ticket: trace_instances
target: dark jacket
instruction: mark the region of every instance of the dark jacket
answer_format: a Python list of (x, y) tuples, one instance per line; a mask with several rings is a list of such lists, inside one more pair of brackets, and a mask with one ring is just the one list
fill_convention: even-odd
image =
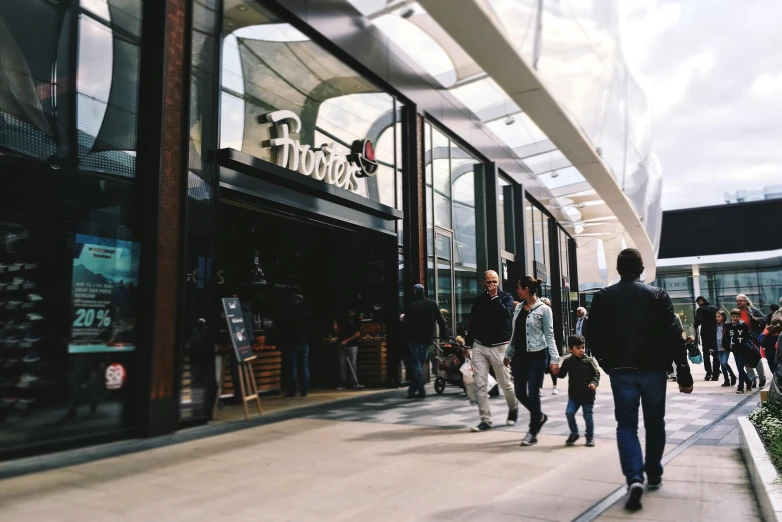
[(747, 325), (753, 333), (753, 339), (757, 339), (757, 336), (762, 333), (766, 325), (766, 316), (758, 309), (750, 305), (748, 313), (750, 317), (750, 323), (752, 324)]
[(700, 332), (700, 337), (705, 353), (708, 354), (710, 350), (717, 350), (716, 327), (716, 315), (718, 308), (706, 302), (696, 310), (694, 325), (696, 333), (696, 345), (697, 343), (698, 328), (701, 327)]
[(277, 342), (286, 347), (295, 346), (309, 345), (312, 331), (312, 321), (310, 312), (302, 305), (291, 307), (278, 317), (275, 322), (276, 326), (277, 334), (275, 338)]
[(594, 402), (596, 394), (596, 392), (589, 389), (589, 384), (599, 385), (600, 373), (597, 364), (593, 358), (585, 355), (580, 358), (571, 355), (562, 361), (557, 378), (563, 378), (570, 375), (568, 386), (568, 397), (580, 402)]
[(730, 351), (739, 356), (746, 356), (752, 345), (752, 340), (749, 328), (741, 319), (738, 324), (728, 323), (725, 327), (723, 337), (723, 346), (726, 348), (730, 347)]
[(510, 293), (499, 290), (497, 296), (491, 298), (487, 291), (479, 295), (473, 303), (468, 321), (468, 325), (465, 342), (467, 346), (472, 346), (474, 341), (486, 346), (493, 346), (505, 344), (510, 341), (512, 330), (511, 318), (515, 307), (513, 299)]
[(439, 327), (441, 337), (447, 335), (447, 327), (444, 319), (436, 302), (427, 298), (422, 294), (414, 297), (405, 314), (404, 321), (405, 333), (409, 342), (429, 345), (433, 344), (433, 339), (435, 334), (434, 330), (435, 322)]
[(619, 283), (599, 291), (594, 297), (589, 314), (590, 319), (585, 337), (593, 355), (607, 372), (619, 368), (631, 368), (647, 371), (669, 371), (672, 361), (676, 364), (679, 383), (685, 386), (691, 385), (692, 381), (680, 325), (674, 312), (671, 300), (665, 291), (642, 283), (635, 279), (623, 278)]

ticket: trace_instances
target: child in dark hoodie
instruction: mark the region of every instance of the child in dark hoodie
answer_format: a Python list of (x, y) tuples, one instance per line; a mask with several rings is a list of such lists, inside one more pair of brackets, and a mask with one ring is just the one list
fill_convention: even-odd
[(731, 310), (731, 323), (725, 327), (723, 335), (723, 346), (730, 347), (730, 351), (733, 352), (739, 374), (739, 381), (737, 393), (744, 393), (744, 389), (745, 382), (748, 391), (752, 389), (753, 385), (745, 369), (745, 364), (747, 364), (747, 357), (751, 356), (750, 351), (752, 348), (750, 331), (748, 326), (745, 322), (741, 320), (741, 312), (738, 308)]
[(569, 400), (566, 411), (566, 415), (571, 433), (565, 444), (571, 446), (580, 438), (578, 427), (575, 416), (579, 408), (583, 408), (583, 414), (586, 424), (586, 445), (590, 447), (594, 446), (594, 431), (593, 410), (596, 393), (596, 389), (599, 384), (600, 372), (594, 359), (585, 355), (585, 339), (580, 335), (569, 336), (568, 343), (571, 356), (565, 359), (559, 369), (558, 377), (563, 378), (570, 374), (568, 389)]

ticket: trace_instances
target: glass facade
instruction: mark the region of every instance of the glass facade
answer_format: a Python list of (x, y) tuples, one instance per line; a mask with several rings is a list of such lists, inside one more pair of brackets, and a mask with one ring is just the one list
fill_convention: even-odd
[[(468, 316), (475, 296), (479, 293), (480, 281), (477, 272), (477, 250), (474, 166), (478, 163), (475, 158), (427, 121), (424, 126), (427, 223), (427, 277), (430, 294), (436, 279), (436, 297), (441, 308), (451, 315), (445, 319), (456, 335), (464, 335)], [(443, 257), (445, 250), (444, 245), (453, 248), (453, 257), (449, 259)], [(431, 252), (436, 252), (436, 263), (433, 257)]]
[[(273, 325), (294, 291), (306, 294), (314, 309), (327, 313), (356, 303), (363, 320), (358, 372), (369, 372), (381, 386), (398, 379), (387, 368), (398, 367), (405, 350), (393, 327), (410, 291), (406, 260), (425, 259), (427, 293), (439, 302), (453, 335), (463, 335), (474, 298), (482, 291), (478, 245), (484, 231), (477, 229), (476, 157), (459, 143), (458, 126), (447, 131), (428, 112), (423, 124), (423, 201), (414, 201), (425, 208), (425, 253), (405, 242), (404, 198), (420, 187), (404, 192), (403, 152), (410, 130), (403, 125), (404, 96), (344, 55), (345, 60), (310, 37), (306, 25), (291, 24), (266, 3), (253, 0), (198, 0), (185, 9), (186, 86), (170, 87), (177, 63), (151, 74), (141, 67), (142, 27), (149, 36), (170, 38), (168, 20), (142, 26), (143, 13), (157, 12), (142, 0), (27, 0), (0, 4), (0, 257), (0, 452), (31, 444), (84, 436), (137, 433), (155, 424), (202, 423), (212, 418), (218, 370), (228, 364), (229, 350), (216, 360), (215, 345), (230, 346), (221, 332), (220, 297), (236, 295), (254, 306), (246, 320), (265, 360), (257, 374), (262, 392), (276, 393), (285, 386), (290, 362), (276, 349)], [(165, 166), (147, 170), (149, 152), (139, 148), (139, 116), (163, 93), (167, 96), (164, 116), (182, 120), (181, 149), (165, 151), (181, 159), (184, 209), (176, 232), (141, 213)], [(181, 300), (166, 326), (149, 302), (158, 290), (142, 286), (142, 222), (163, 241), (182, 241)], [(514, 184), (510, 177), (499, 179), (499, 250), (514, 255), (514, 212), (526, 212), (528, 273), (534, 273), (534, 260), (546, 267), (544, 295), (552, 288), (549, 217), (531, 203), (515, 209), (503, 189)], [(364, 200), (330, 189), (323, 199), (286, 180), (278, 185), (295, 196), (266, 207), (269, 195), (227, 183), (225, 175), (254, 177), (219, 162), (247, 156), (255, 170), (272, 169), (268, 162), (289, 168), (291, 177), (308, 176), (352, 192)], [(337, 359), (313, 349), (318, 385), (336, 386)], [(375, 165), (349, 183), (338, 159), (356, 155)], [(151, 367), (166, 371), (165, 357), (172, 359), (171, 380), (150, 391)], [(172, 343), (157, 341), (157, 329), (170, 328)], [(187, 100), (179, 110), (168, 103), (171, 93)], [(316, 258), (329, 278), (310, 268)], [(318, 342), (328, 340), (318, 317)], [(255, 175), (264, 188), (277, 183)], [(150, 347), (140, 341), (155, 336)]]
[(697, 307), (694, 302), (698, 295), (704, 296), (714, 305), (728, 311), (736, 306), (736, 295), (744, 294), (765, 314), (770, 313), (770, 304), (779, 304), (779, 300), (782, 296), (782, 266), (761, 268), (700, 269), (697, 278), (699, 289), (695, 288), (695, 280), (691, 270), (658, 272), (656, 280), (651, 284), (666, 290), (670, 295), (677, 313), (681, 317), (685, 327), (690, 335), (693, 331), (694, 314)]
[(135, 195), (140, 46), (142, 19), (142, 0), (99, 0), (87, 1), (30, 0), (0, 3), (0, 258), (0, 395), (0, 449), (74, 436), (107, 434), (134, 426), (137, 393), (145, 377), (138, 357), (136, 331), (140, 278), (141, 239), (134, 225), (136, 218)]
[[(376, 175), (355, 177), (349, 190), (377, 202), (397, 208), (397, 175), (398, 169), (395, 133), (401, 108), (393, 97), (296, 29), (253, 0), (224, 3), (220, 134), (220, 148), (232, 148), (271, 162), (280, 163), (283, 153), (278, 146), (272, 147), (269, 141), (280, 136), (273, 123), (261, 121), (265, 116), (278, 111), (289, 111), (283, 121), (289, 126), (289, 137), (299, 143), (295, 146), (326, 158), (351, 155), (358, 143), (363, 149), (365, 140), (369, 142), (372, 152), (362, 151), (376, 161)], [(291, 168), (300, 172), (307, 169), (307, 159), (302, 152), (298, 168)], [(320, 179), (316, 165), (310, 176)], [(339, 162), (334, 160), (334, 177), (339, 178), (336, 170)]]

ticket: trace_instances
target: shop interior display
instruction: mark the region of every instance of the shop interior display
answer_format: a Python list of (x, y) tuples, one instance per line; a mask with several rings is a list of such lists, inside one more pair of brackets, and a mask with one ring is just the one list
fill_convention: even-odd
[(26, 227), (14, 223), (0, 222), (0, 349), (0, 423), (15, 414), (28, 415), (38, 404), (41, 360), (44, 355), (41, 350), (44, 341), (43, 314), (41, 305), (44, 299), (38, 286), (39, 264), (30, 248), (30, 232)]
[[(387, 283), (386, 274), (388, 260), (394, 258), (395, 239), (358, 234), (316, 223), (308, 223), (222, 203), (220, 213), (219, 268), (218, 298), (237, 296), (250, 313), (245, 321), (253, 331), (255, 342), (253, 348), (258, 357), (252, 364), (260, 392), (276, 392), (287, 386), (287, 365), (291, 363), (282, 349), (279, 332), (274, 328), (279, 316), (289, 309), (294, 295), (301, 293), (312, 316), (309, 359), (311, 387), (335, 387), (338, 381), (339, 369), (338, 347), (334, 340), (333, 322), (337, 314), (344, 313), (347, 306), (355, 306), (362, 322), (358, 361), (359, 376), (372, 385), (386, 382), (386, 299), (393, 294)], [(228, 346), (224, 316), (218, 322), (216, 343)], [(224, 389), (224, 397), (232, 393), (230, 378)], [(197, 363), (190, 359), (190, 368)]]

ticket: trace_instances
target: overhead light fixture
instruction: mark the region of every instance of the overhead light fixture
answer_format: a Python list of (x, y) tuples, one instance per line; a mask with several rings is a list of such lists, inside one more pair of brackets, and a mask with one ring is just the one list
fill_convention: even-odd
[(240, 5), (236, 8), (240, 11), (247, 11), (248, 9), (249, 8), (245, 5)]
[(514, 116), (513, 115), (509, 115), (505, 120), (505, 124), (509, 126), (514, 124), (515, 122), (516, 121)]
[(401, 17), (405, 19), (409, 19), (411, 17), (415, 14), (415, 10), (413, 8), (409, 8), (404, 11), (400, 14)]

